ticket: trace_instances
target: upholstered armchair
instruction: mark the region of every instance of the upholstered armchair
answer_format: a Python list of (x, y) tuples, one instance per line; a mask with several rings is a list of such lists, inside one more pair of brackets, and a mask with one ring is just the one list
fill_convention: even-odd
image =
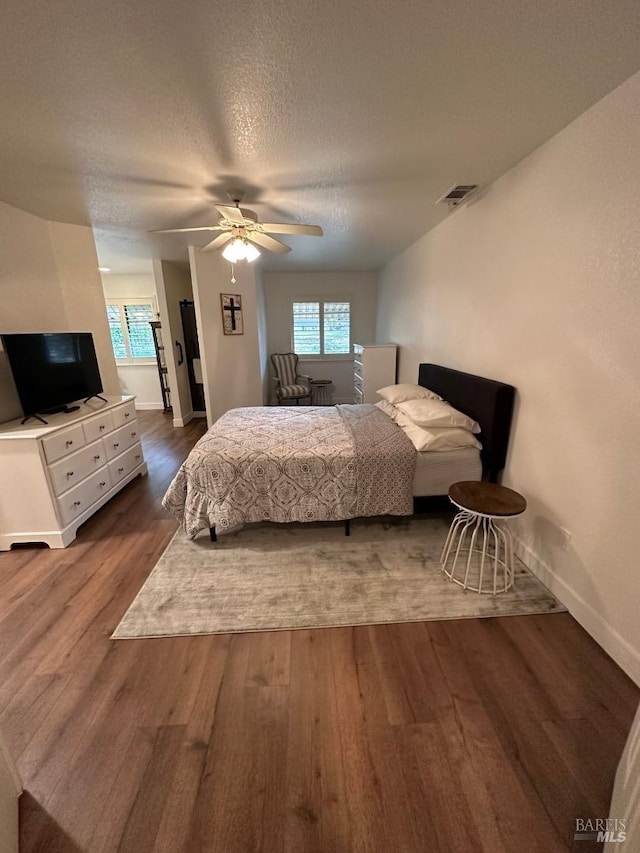
[(301, 399), (307, 398), (311, 399), (311, 377), (298, 373), (298, 355), (292, 352), (287, 353), (275, 353), (270, 356), (273, 366), (275, 395), (279, 406), (293, 400), (299, 405)]

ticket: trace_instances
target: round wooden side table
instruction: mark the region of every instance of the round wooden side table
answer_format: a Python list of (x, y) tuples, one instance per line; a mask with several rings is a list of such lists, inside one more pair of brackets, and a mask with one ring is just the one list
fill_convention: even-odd
[(312, 405), (321, 406), (326, 406), (331, 405), (331, 393), (333, 384), (332, 380), (322, 379), (312, 379), (310, 381), (312, 396)]
[(524, 497), (512, 489), (493, 483), (481, 481), (462, 481), (452, 485), (449, 490), (449, 499), (459, 510), (452, 522), (441, 556), (442, 570), (449, 579), (466, 589), (480, 593), (493, 594), (508, 591), (514, 584), (514, 559), (512, 538), (505, 521), (520, 515), (525, 511), (527, 505)]

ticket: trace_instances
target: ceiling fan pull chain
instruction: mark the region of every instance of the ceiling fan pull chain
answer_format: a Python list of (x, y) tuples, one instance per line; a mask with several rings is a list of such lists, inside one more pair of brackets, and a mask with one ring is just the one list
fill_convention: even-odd
[(231, 282), (233, 284), (237, 283), (236, 282), (235, 274), (234, 269), (234, 263), (231, 263), (231, 269), (232, 273)]

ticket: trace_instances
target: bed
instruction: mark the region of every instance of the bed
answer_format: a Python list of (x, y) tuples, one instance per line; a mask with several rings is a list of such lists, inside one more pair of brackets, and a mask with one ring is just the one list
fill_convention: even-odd
[(441, 495), (457, 480), (486, 478), (495, 481), (505, 464), (515, 389), (504, 384), (432, 364), (420, 364), (418, 383), (442, 396), (450, 404), (479, 422), (482, 449), (419, 453), (395, 422), (374, 405), (340, 405), (332, 407), (250, 407), (232, 410), (223, 415), (197, 443), (181, 467), (163, 498), (163, 506), (180, 520), (190, 539), (207, 527), (213, 536), (251, 522), (345, 521), (347, 532), (350, 519), (367, 516), (412, 514), (414, 497)]

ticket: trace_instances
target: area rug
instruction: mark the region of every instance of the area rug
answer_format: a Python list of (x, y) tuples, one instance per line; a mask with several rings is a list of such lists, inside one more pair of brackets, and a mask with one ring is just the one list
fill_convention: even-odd
[(342, 527), (336, 524), (250, 525), (211, 544), (207, 531), (191, 542), (178, 530), (114, 633), (113, 639), (209, 634), (499, 616), (557, 612), (565, 609), (521, 563), (517, 565), (514, 589), (495, 596), (466, 591), (443, 576), (438, 562), (448, 527), (448, 518), (414, 518), (390, 522), (375, 520), (353, 522), (351, 537), (345, 537)]

